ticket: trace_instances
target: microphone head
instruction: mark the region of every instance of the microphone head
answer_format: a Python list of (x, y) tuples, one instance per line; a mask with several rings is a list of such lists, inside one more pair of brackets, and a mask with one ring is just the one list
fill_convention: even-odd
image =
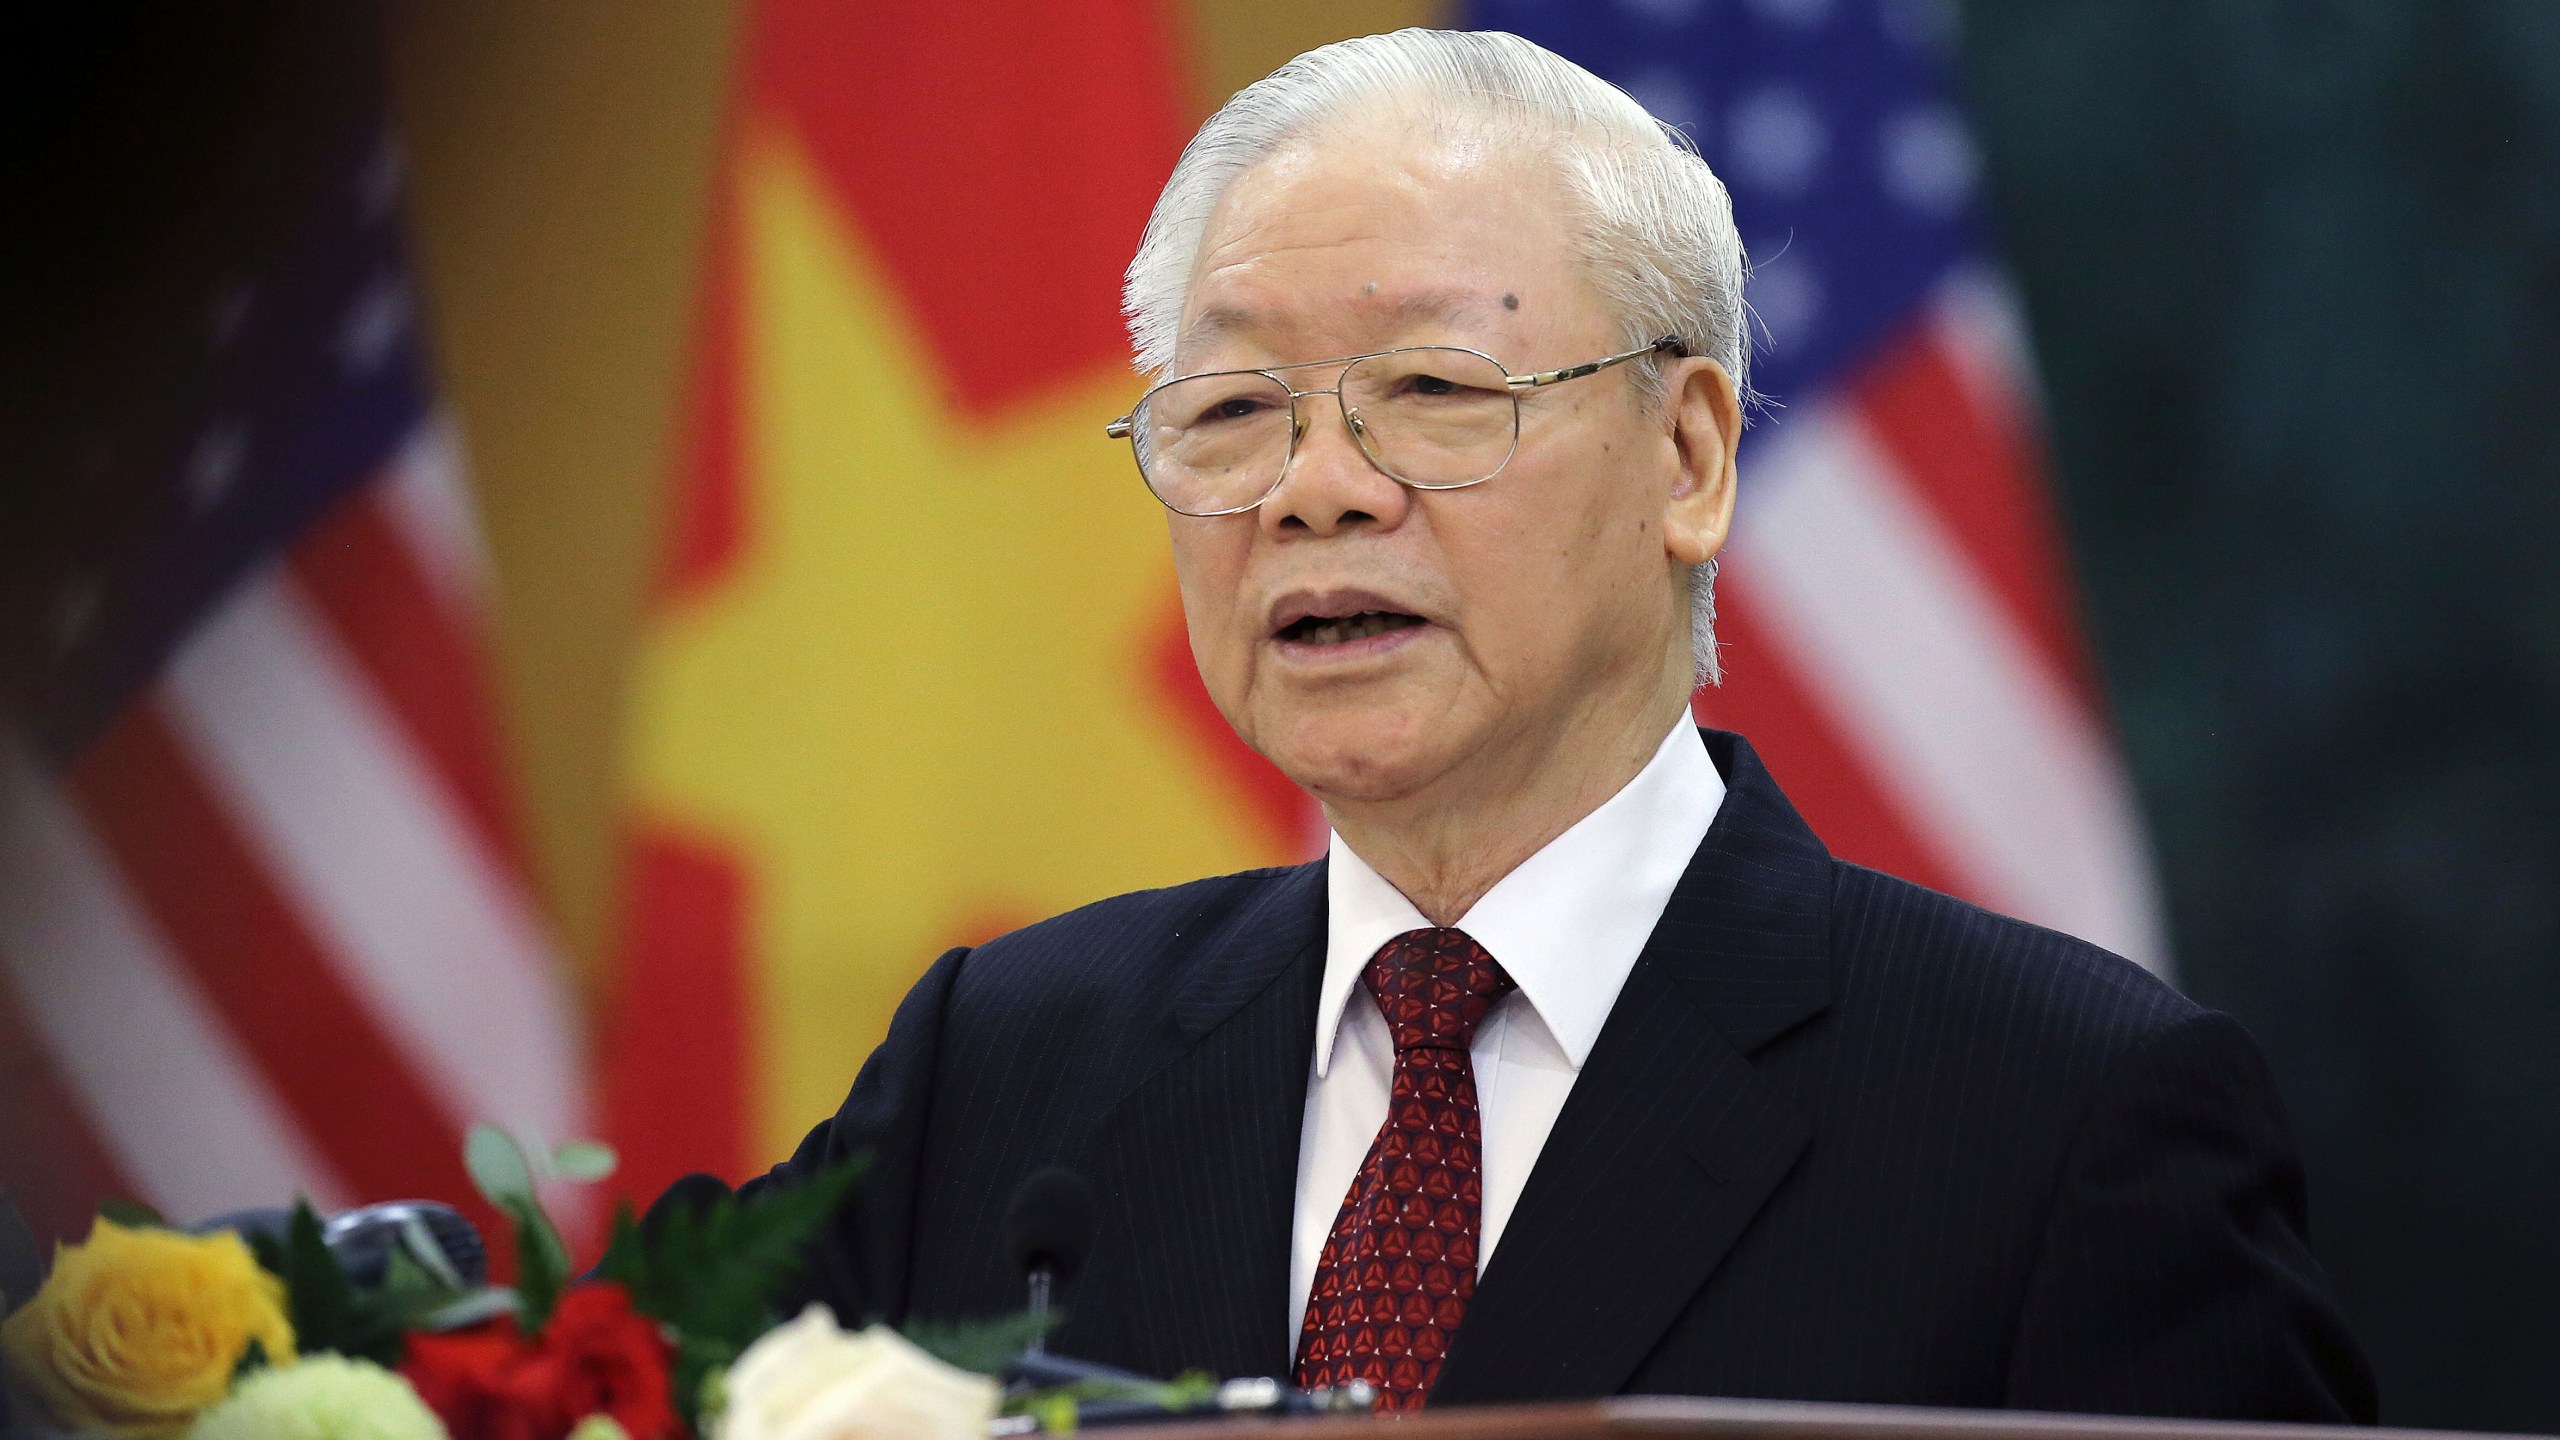
[(360, 1288), (377, 1288), (385, 1281), (393, 1250), (399, 1250), (431, 1272), (448, 1271), (468, 1290), (488, 1283), (488, 1258), (485, 1243), (474, 1225), (453, 1207), (434, 1201), (408, 1200), (369, 1205), (331, 1218), (323, 1224), (323, 1236), (351, 1283)]
[(1080, 1174), (1062, 1167), (1050, 1166), (1034, 1172), (1017, 1187), (1009, 1204), (1004, 1223), (1005, 1241), (1019, 1269), (1027, 1273), (1045, 1269), (1061, 1284), (1072, 1283), (1089, 1253), (1093, 1229), (1091, 1186)]
[[(488, 1284), (487, 1247), (473, 1224), (451, 1206), (429, 1200), (382, 1202), (323, 1219), (321, 1236), (350, 1282), (360, 1289), (378, 1288), (386, 1279), (392, 1251), (401, 1250), (432, 1274), (448, 1274), (468, 1290)], [(204, 1235), (228, 1229), (246, 1239), (263, 1236), (281, 1244), (287, 1240), (293, 1211), (269, 1207), (226, 1212), (186, 1226), (189, 1233)]]

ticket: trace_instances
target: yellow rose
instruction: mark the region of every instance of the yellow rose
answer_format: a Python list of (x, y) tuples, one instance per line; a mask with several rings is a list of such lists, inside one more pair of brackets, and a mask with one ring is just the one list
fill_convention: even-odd
[(290, 1363), (296, 1354), (281, 1281), (264, 1271), (238, 1236), (227, 1232), (199, 1237), (158, 1229), (129, 1229), (100, 1217), (84, 1245), (59, 1247), (52, 1274), (30, 1302), (0, 1325), (0, 1353), (16, 1391), (35, 1400), (57, 1425), (135, 1440), (175, 1440), (198, 1413), (224, 1398), (234, 1369), (253, 1339), (274, 1363)]

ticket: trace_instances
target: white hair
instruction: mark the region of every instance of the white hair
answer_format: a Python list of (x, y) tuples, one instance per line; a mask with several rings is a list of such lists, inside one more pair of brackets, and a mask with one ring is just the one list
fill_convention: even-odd
[[(1237, 94), (1206, 122), (1185, 148), (1158, 199), (1125, 280), (1124, 302), (1138, 370), (1161, 379), (1173, 365), (1191, 271), (1213, 210), (1234, 180), (1287, 145), (1335, 124), (1383, 110), (1424, 116), (1437, 125), (1473, 120), (1553, 161), (1574, 207), (1575, 243), (1600, 296), (1619, 318), (1623, 349), (1676, 335), (1692, 354), (1716, 359), (1748, 398), (1749, 335), (1742, 291), (1748, 267), (1725, 189), (1683, 132), (1656, 121), (1626, 92), (1530, 41), (1505, 33), (1409, 29), (1342, 41), (1307, 52)], [(1719, 679), (1714, 629), (1713, 560), (1690, 571), (1691, 627), (1697, 677), (1710, 685)], [(1650, 356), (1639, 367), (1648, 383), (1660, 385), (1661, 370)]]

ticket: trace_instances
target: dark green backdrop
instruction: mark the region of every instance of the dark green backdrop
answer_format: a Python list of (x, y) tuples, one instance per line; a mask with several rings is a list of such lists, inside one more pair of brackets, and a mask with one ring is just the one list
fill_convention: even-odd
[(2311, 1166), (2314, 1235), (2375, 1354), (2387, 1422), (2560, 1430), (2560, 0), (1967, 0), (1967, 75), (2005, 233), (2047, 382), (2065, 510), (2108, 687), (2159, 849), (2182, 984), (2262, 1037), (2285, 1085)]

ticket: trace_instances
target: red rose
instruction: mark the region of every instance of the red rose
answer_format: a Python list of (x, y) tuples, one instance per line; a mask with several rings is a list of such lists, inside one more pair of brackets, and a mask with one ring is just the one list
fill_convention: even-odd
[(655, 1322), (632, 1310), (627, 1292), (619, 1284), (595, 1283), (575, 1287), (564, 1294), (543, 1334), (528, 1340), (508, 1317), (463, 1332), (411, 1335), (401, 1372), (457, 1440), (561, 1440), (581, 1421), (600, 1412), (613, 1418), (635, 1440), (672, 1440), (683, 1433), (670, 1394), (673, 1350)]
[(598, 1413), (609, 1415), (635, 1440), (671, 1440), (682, 1432), (673, 1402), (671, 1378), (674, 1351), (657, 1322), (633, 1310), (626, 1288), (609, 1282), (575, 1286), (561, 1298), (543, 1340), (561, 1362), (560, 1386), (572, 1412), (572, 1423)]
[(502, 1319), (464, 1331), (409, 1336), (401, 1372), (456, 1440), (558, 1440), (567, 1428), (542, 1400), (538, 1376), (529, 1374), (527, 1348), (511, 1319)]

